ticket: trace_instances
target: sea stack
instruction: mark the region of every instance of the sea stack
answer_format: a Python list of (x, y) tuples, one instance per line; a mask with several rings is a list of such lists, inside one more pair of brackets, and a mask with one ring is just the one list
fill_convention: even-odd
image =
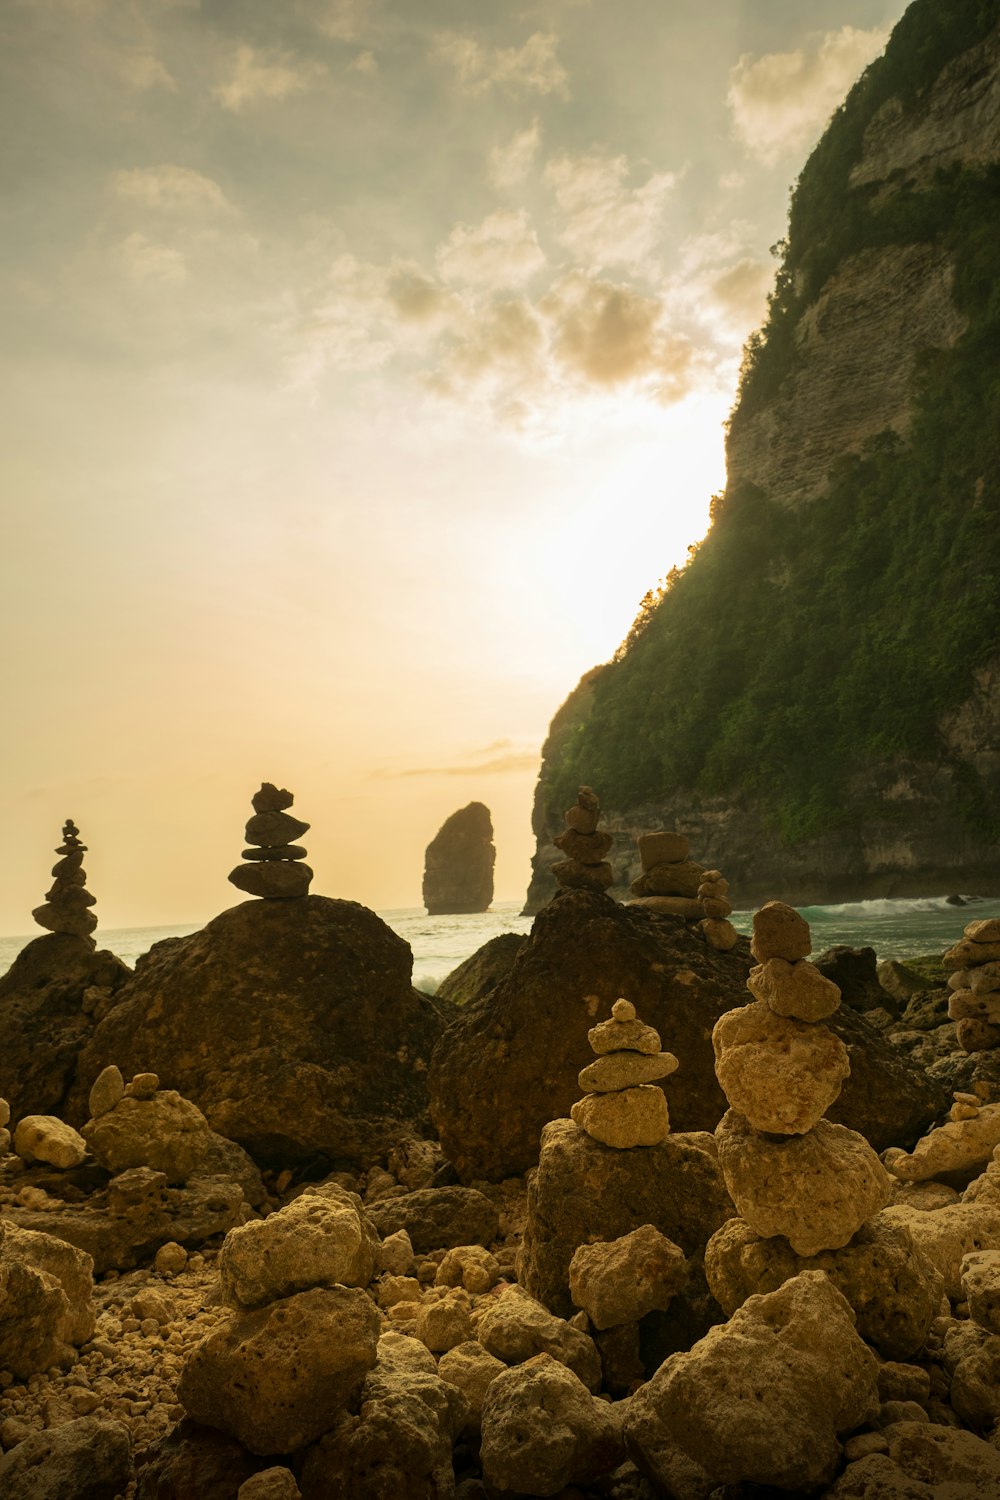
[(638, 1019), (634, 1005), (622, 997), (613, 1004), (611, 1018), (590, 1029), (588, 1039), (597, 1059), (582, 1070), (577, 1080), (587, 1095), (571, 1107), (571, 1120), (601, 1144), (619, 1149), (657, 1145), (667, 1138), (670, 1128), (666, 1100), (662, 1089), (655, 1085), (655, 1080), (668, 1076), (679, 1066), (677, 1057), (662, 1051), (658, 1032)]
[(554, 839), (554, 843), (568, 857), (550, 867), (562, 888), (605, 891), (613, 884), (613, 870), (605, 857), (614, 840), (610, 834), (599, 831), (600, 801), (590, 786), (580, 786), (576, 804), (565, 812), (566, 831)]
[(490, 811), (483, 803), (475, 801), (449, 816), (426, 850), (422, 891), (425, 907), (430, 915), (470, 914), (487, 911), (493, 898), (495, 851)]
[(847, 1051), (840, 1039), (821, 1022), (841, 1005), (840, 990), (806, 959), (812, 947), (808, 923), (791, 906), (771, 901), (754, 914), (751, 951), (758, 963), (746, 981), (755, 1003), (723, 1014), (713, 1031), (717, 1076), (731, 1106), (716, 1130), (719, 1159), (730, 1195), (741, 1217), (763, 1240), (782, 1235), (798, 1255), (811, 1256), (846, 1245), (865, 1221), (885, 1207), (891, 1192), (890, 1178), (873, 1149), (861, 1134), (821, 1118), (839, 1094), (850, 1069)]
[(79, 830), (71, 819), (67, 819), (62, 830), (62, 843), (55, 850), (61, 857), (52, 868), (53, 884), (46, 895), (44, 904), (33, 910), (32, 915), (37, 924), (53, 933), (64, 933), (88, 939), (97, 925), (97, 918), (91, 909), (95, 904), (95, 898), (85, 889), (86, 873), (83, 868), (83, 857), (87, 847), (79, 839)]
[(954, 968), (948, 982), (950, 991), (948, 1016), (955, 1021), (958, 1043), (967, 1052), (990, 1051), (1000, 1046), (1000, 919), (974, 921), (965, 927), (963, 937), (944, 954), (944, 962)]
[(290, 815), (287, 810), (295, 801), (292, 793), (265, 782), (251, 800), (255, 815), (246, 823), (245, 838), (249, 847), (242, 851), (242, 860), (249, 862), (236, 867), (229, 875), (229, 880), (241, 890), (266, 899), (287, 899), (306, 896), (314, 871), (303, 862), (308, 851), (293, 841), (305, 833), (311, 825)]

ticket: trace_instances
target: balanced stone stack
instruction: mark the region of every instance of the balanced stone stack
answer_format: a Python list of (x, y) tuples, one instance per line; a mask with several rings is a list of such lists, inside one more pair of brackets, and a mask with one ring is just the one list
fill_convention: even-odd
[(83, 856), (87, 849), (79, 837), (79, 830), (69, 818), (64, 824), (61, 845), (55, 850), (61, 857), (52, 869), (54, 883), (46, 895), (44, 904), (33, 910), (32, 915), (36, 923), (51, 932), (68, 934), (89, 939), (97, 924), (96, 915), (90, 910), (95, 904), (95, 898), (85, 889), (86, 873), (83, 868)]
[(948, 1008), (949, 1017), (955, 1021), (958, 1043), (968, 1053), (997, 1049), (1000, 1044), (1000, 919), (973, 921), (965, 927), (963, 938), (945, 953), (943, 961), (954, 969), (948, 981), (951, 992)]
[(613, 842), (612, 835), (598, 831), (600, 811), (599, 799), (589, 786), (580, 786), (576, 804), (565, 812), (566, 831), (554, 839), (555, 845), (567, 855), (566, 859), (551, 866), (552, 871), (563, 888), (605, 891), (613, 884), (612, 866), (604, 859)]
[(713, 1031), (717, 1076), (731, 1106), (716, 1130), (720, 1164), (731, 1196), (742, 1219), (763, 1239), (783, 1235), (797, 1254), (810, 1256), (846, 1245), (865, 1222), (887, 1205), (891, 1190), (890, 1178), (873, 1149), (862, 1135), (821, 1118), (839, 1094), (850, 1069), (846, 1047), (822, 1021), (840, 1006), (840, 990), (806, 959), (811, 949), (809, 926), (797, 911), (782, 903), (770, 902), (754, 915), (751, 951), (758, 963), (746, 981), (756, 1003), (723, 1014)]
[(707, 870), (690, 858), (690, 843), (685, 835), (670, 830), (642, 835), (636, 840), (643, 872), (629, 887), (637, 899), (630, 904), (640, 905), (662, 914), (679, 916), (698, 924), (710, 946), (723, 951), (731, 949), (739, 937), (728, 918), (733, 910), (728, 898), (729, 885), (719, 870)]
[(252, 799), (254, 815), (246, 824), (245, 835), (248, 846), (242, 853), (242, 860), (250, 862), (234, 868), (228, 878), (234, 885), (250, 894), (270, 899), (285, 899), (306, 896), (313, 872), (303, 861), (308, 851), (294, 842), (311, 827), (287, 813), (294, 800), (292, 793), (265, 782)]
[(588, 1031), (588, 1039), (597, 1059), (582, 1070), (577, 1080), (587, 1096), (572, 1106), (571, 1119), (598, 1143), (620, 1149), (657, 1145), (667, 1138), (670, 1129), (666, 1098), (654, 1080), (668, 1076), (679, 1066), (675, 1055), (661, 1051), (658, 1031), (637, 1019), (634, 1005), (622, 998), (612, 1006), (612, 1017)]

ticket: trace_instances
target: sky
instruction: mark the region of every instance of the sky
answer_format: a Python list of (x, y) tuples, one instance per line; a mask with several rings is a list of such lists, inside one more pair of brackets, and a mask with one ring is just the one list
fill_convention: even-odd
[(529, 877), (531, 799), (548, 722), (585, 669), (612, 656), (644, 596), (706, 530), (710, 497), (725, 485), (724, 437), (745, 338), (762, 321), (793, 182), (824, 124), (905, 8), (901, 0), (465, 0), (6, 0), (0, 11), (0, 456), (4, 858), (0, 863), (0, 933), (26, 933), (46, 889), (63, 818), (77, 819), (101, 927), (199, 923), (240, 899), (225, 877), (238, 861), (252, 794), (263, 779), (293, 790), (317, 891), (387, 910), (419, 905), (424, 849), (448, 814), (475, 798), (491, 807), (497, 842), (496, 900), (520, 900)]

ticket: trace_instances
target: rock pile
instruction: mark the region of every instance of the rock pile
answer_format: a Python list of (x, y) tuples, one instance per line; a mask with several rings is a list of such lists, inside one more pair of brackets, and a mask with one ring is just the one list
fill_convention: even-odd
[(822, 1021), (840, 1006), (839, 990), (805, 960), (812, 946), (807, 922), (784, 903), (771, 902), (754, 914), (751, 952), (759, 963), (746, 982), (756, 1003), (722, 1015), (713, 1031), (717, 1076), (731, 1106), (716, 1130), (720, 1162), (730, 1194), (741, 1216), (761, 1238), (784, 1236), (797, 1254), (809, 1256), (846, 1245), (864, 1222), (885, 1207), (892, 1191), (889, 1176), (864, 1136), (822, 1118), (850, 1071), (846, 1047)]
[(571, 1107), (571, 1119), (593, 1139), (617, 1149), (657, 1145), (667, 1137), (670, 1129), (666, 1097), (654, 1080), (668, 1076), (679, 1066), (675, 1055), (660, 1050), (660, 1034), (637, 1019), (635, 1007), (626, 999), (618, 999), (612, 1007), (612, 1017), (589, 1030), (588, 1039), (597, 1059), (580, 1072), (578, 1082), (587, 1095)]
[(1000, 1047), (1000, 919), (972, 922), (965, 927), (963, 937), (944, 954), (944, 963), (953, 969), (948, 982), (949, 990), (948, 1016), (955, 1021), (959, 1045), (966, 1052), (990, 1051)]
[(64, 933), (89, 939), (97, 924), (96, 915), (90, 910), (95, 904), (95, 899), (85, 888), (86, 874), (83, 868), (83, 856), (87, 849), (79, 837), (79, 830), (71, 819), (67, 819), (63, 827), (62, 842), (54, 851), (61, 856), (52, 869), (54, 883), (46, 894), (44, 904), (34, 909), (32, 915), (37, 924), (53, 933)]
[(242, 859), (251, 863), (237, 866), (227, 878), (241, 890), (267, 899), (285, 899), (306, 896), (314, 872), (304, 862), (307, 850), (293, 841), (305, 834), (310, 825), (291, 816), (287, 811), (295, 801), (292, 793), (265, 782), (251, 800), (255, 815), (246, 823), (245, 836), (248, 847), (242, 852)]
[(613, 872), (610, 864), (605, 858), (613, 843), (612, 835), (599, 831), (600, 802), (597, 796), (589, 786), (580, 786), (576, 804), (565, 812), (566, 831), (554, 839), (554, 843), (568, 857), (550, 867), (562, 888), (605, 892), (613, 883)]
[(690, 857), (690, 843), (685, 835), (670, 831), (640, 835), (637, 843), (643, 872), (629, 887), (637, 900), (631, 903), (662, 914), (679, 916), (698, 924), (710, 946), (720, 951), (727, 951), (735, 946), (739, 936), (728, 919), (733, 909), (728, 899), (729, 884), (718, 869), (705, 869)]

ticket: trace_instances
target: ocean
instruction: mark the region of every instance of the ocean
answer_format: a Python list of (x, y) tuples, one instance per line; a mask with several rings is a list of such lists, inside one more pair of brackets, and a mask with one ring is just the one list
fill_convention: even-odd
[[(799, 908), (811, 925), (814, 954), (836, 944), (874, 947), (879, 958), (898, 959), (941, 952), (960, 937), (963, 927), (972, 920), (1000, 917), (1000, 899), (967, 898), (966, 906), (955, 906), (942, 897), (902, 900), (873, 900), (837, 905)], [(520, 902), (496, 903), (488, 913), (429, 917), (420, 907), (379, 912), (384, 921), (409, 943), (414, 955), (413, 981), (418, 988), (432, 993), (449, 972), (491, 938), (509, 932), (528, 934), (533, 920), (520, 914)], [(111, 949), (130, 966), (155, 943), (167, 937), (187, 935), (203, 924), (177, 926), (96, 930), (97, 946)], [(0, 975), (6, 971), (22, 947), (42, 932), (0, 939)], [(732, 920), (739, 932), (750, 932), (752, 912), (734, 912)]]

